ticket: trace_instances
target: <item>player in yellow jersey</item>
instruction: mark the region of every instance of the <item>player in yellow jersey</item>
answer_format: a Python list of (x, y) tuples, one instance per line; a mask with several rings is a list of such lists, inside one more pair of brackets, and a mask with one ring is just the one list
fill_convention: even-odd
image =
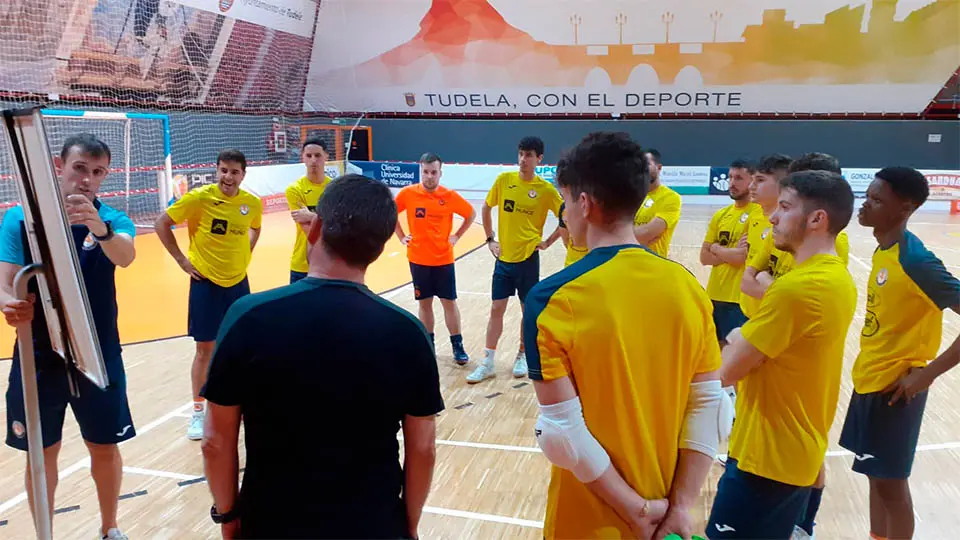
[[(495, 359), (496, 349), (503, 330), (503, 319), (509, 298), (516, 292), (522, 305), (528, 292), (539, 280), (540, 263), (539, 251), (550, 247), (559, 237), (559, 227), (545, 240), (541, 239), (548, 210), (560, 219), (560, 208), (563, 202), (557, 188), (534, 173), (543, 159), (544, 142), (539, 137), (524, 137), (518, 145), (519, 171), (500, 174), (495, 180), (482, 207), (482, 223), (487, 236), (487, 245), (496, 260), (492, 282), (492, 304), (486, 333), (485, 354), (477, 367), (466, 379), (468, 383), (474, 384), (495, 376)], [(521, 345), (513, 365), (513, 375), (518, 378), (527, 376), (527, 365), (521, 329)], [(492, 211), (494, 207), (498, 208), (498, 242), (493, 234)]]
[(716, 212), (711, 220), (700, 251), (700, 264), (712, 267), (706, 290), (713, 303), (713, 318), (717, 331), (717, 339), (721, 346), (726, 344), (725, 338), (733, 329), (741, 326), (747, 320), (740, 307), (740, 285), (747, 256), (747, 234), (753, 213), (762, 211), (756, 203), (751, 202), (749, 187), (756, 169), (753, 164), (744, 160), (736, 160), (729, 167), (729, 196), (734, 202)]
[(637, 241), (662, 257), (667, 258), (669, 252), (670, 244), (681, 214), (681, 198), (679, 194), (661, 182), (662, 158), (658, 150), (650, 148), (645, 153), (650, 164), (650, 173), (651, 179), (649, 191), (635, 217), (635, 234)]
[(850, 185), (839, 175), (826, 171), (804, 171), (791, 174), (782, 181), (778, 208), (770, 217), (777, 248), (793, 254), (797, 263), (793, 270), (777, 280), (763, 296), (759, 308), (741, 330), (729, 336), (720, 373), (726, 386), (739, 381), (737, 417), (730, 440), (730, 454), (709, 518), (707, 533), (709, 539), (790, 538), (802, 515), (826, 454), (828, 434), (835, 416), (840, 387), (845, 338), (855, 310), (857, 293), (852, 277), (835, 252), (836, 235), (847, 226), (852, 215), (854, 198)]
[(758, 308), (764, 292), (773, 281), (778, 261), (786, 253), (774, 246), (773, 227), (769, 218), (777, 208), (781, 180), (787, 176), (792, 159), (788, 156), (781, 154), (772, 154), (762, 158), (758, 164), (756, 172), (750, 185), (751, 200), (759, 206), (761, 211), (754, 214), (748, 232), (748, 256), (741, 283), (741, 292), (740, 303), (745, 316), (751, 318)]
[(566, 249), (567, 250), (564, 263), (564, 267), (568, 266), (582, 259), (588, 252), (588, 250), (585, 245), (578, 245), (570, 235), (566, 227), (563, 217), (565, 209), (565, 203), (561, 205), (561, 216), (559, 221), (560, 235)]
[(960, 336), (938, 356), (943, 324), (943, 311), (949, 308), (960, 315), (960, 281), (948, 272), (943, 263), (907, 228), (909, 218), (927, 199), (930, 190), (923, 174), (911, 168), (890, 166), (876, 173), (859, 214), (859, 223), (872, 229), (878, 244), (873, 256), (866, 301), (866, 315), (860, 338), (860, 351), (852, 370), (854, 388), (839, 444), (856, 455), (852, 468), (869, 479), (871, 537), (878, 539), (912, 538), (914, 531), (914, 512), (908, 479), (911, 471), (929, 387), (937, 378), (960, 363)]
[(565, 200), (565, 222), (572, 239), (590, 248), (586, 257), (537, 284), (528, 295), (524, 323), (529, 365), (540, 408), (536, 426), (537, 442), (552, 466), (544, 528), (544, 538), (662, 538), (672, 532), (689, 539), (693, 531), (692, 512), (720, 441), (728, 435), (731, 407), (716, 373), (721, 361), (707, 295), (694, 276), (681, 265), (658, 256), (640, 246), (633, 233), (633, 219), (648, 187), (648, 167), (640, 146), (623, 133), (595, 133), (588, 136), (558, 163), (557, 180)]
[(326, 142), (317, 137), (310, 137), (302, 145), (302, 160), (306, 168), (306, 175), (287, 187), (285, 194), (292, 218), (296, 226), (296, 237), (290, 265), (290, 284), (306, 277), (309, 265), (307, 259), (307, 233), (314, 216), (317, 203), (331, 180), (325, 173), (325, 165), (329, 155)]
[[(219, 327), (227, 310), (235, 300), (250, 293), (247, 271), (252, 252), (260, 235), (262, 204), (258, 197), (240, 188), (246, 172), (246, 158), (239, 150), (223, 150), (217, 157), (217, 183), (190, 190), (171, 206), (156, 221), (155, 228), (159, 239), (177, 263), (190, 277), (188, 316), (188, 334), (196, 341), (196, 351), (191, 371), (194, 411), (188, 426), (187, 437), (192, 440), (201, 440), (203, 433), (205, 403), (200, 394), (204, 384)], [(183, 222), (188, 222), (190, 242), (188, 253), (184, 255), (177, 243), (172, 227)]]

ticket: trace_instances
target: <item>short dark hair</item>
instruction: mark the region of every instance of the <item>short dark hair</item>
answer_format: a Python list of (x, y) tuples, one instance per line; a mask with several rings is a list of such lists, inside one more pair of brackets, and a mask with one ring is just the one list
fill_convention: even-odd
[(322, 243), (327, 252), (354, 267), (367, 267), (380, 256), (386, 243), (395, 231), (397, 220), (397, 208), (390, 189), (380, 182), (358, 174), (347, 174), (333, 181), (325, 190), (316, 207), (317, 215), (322, 222)]
[(791, 173), (780, 182), (781, 189), (790, 188), (796, 191), (803, 203), (805, 211), (809, 213), (817, 209), (822, 209), (826, 211), (829, 221), (829, 232), (834, 235), (838, 234), (847, 227), (853, 214), (854, 196), (851, 186), (840, 174), (829, 171), (816, 170)]
[(649, 154), (652, 156), (654, 163), (658, 165), (658, 166), (662, 166), (662, 157), (661, 152), (654, 148), (648, 148), (644, 150), (644, 154)]
[(925, 203), (929, 195), (929, 186), (926, 177), (920, 172), (914, 168), (899, 166), (885, 168), (876, 173), (875, 177), (880, 179), (887, 183), (898, 198), (904, 199), (912, 202), (918, 207)]
[(763, 156), (757, 166), (757, 170), (756, 172), (764, 174), (772, 174), (776, 172), (788, 172), (789, 168), (793, 161), (790, 157), (784, 154), (777, 153)]
[(88, 133), (79, 133), (68, 137), (63, 144), (60, 155), (61, 160), (65, 161), (72, 148), (78, 147), (81, 152), (97, 158), (104, 156), (110, 161), (112, 157), (109, 146), (95, 135)]
[(523, 151), (534, 151), (537, 156), (542, 156), (544, 153), (544, 142), (538, 137), (532, 136), (528, 136), (521, 139), (518, 145), (518, 150)]
[(326, 141), (320, 137), (316, 136), (311, 136), (304, 141), (301, 146), (301, 151), (305, 150), (306, 146), (311, 145), (315, 145), (321, 147), (325, 152), (329, 153), (329, 149)]
[(757, 169), (757, 164), (751, 160), (743, 159), (734, 159), (729, 166), (730, 169), (738, 168), (747, 170), (751, 174), (756, 173)]
[(625, 217), (633, 217), (649, 191), (650, 177), (649, 165), (643, 149), (624, 132), (595, 132), (589, 134), (561, 158), (557, 166), (556, 179), (559, 186), (568, 189), (575, 198), (584, 192), (597, 201), (609, 221)]
[(424, 164), (434, 163), (438, 163), (442, 164), (443, 163), (441, 159), (437, 154), (430, 152), (426, 152), (419, 158), (419, 163)]
[(842, 170), (839, 160), (833, 156), (825, 153), (816, 152), (812, 152), (803, 155), (796, 160), (792, 162), (789, 168), (789, 173), (812, 170), (823, 170), (833, 172), (838, 174), (842, 174)]
[(245, 171), (247, 166), (245, 155), (240, 151), (236, 149), (227, 149), (222, 151), (218, 154), (217, 161), (217, 165), (223, 162), (235, 162), (241, 164), (241, 169)]

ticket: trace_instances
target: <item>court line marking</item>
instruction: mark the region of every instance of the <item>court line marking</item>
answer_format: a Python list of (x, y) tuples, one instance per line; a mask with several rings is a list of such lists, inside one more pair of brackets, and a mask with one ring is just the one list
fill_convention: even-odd
[(425, 506), (422, 512), (433, 514), (492, 522), (531, 528), (543, 529), (544, 521), (536, 521), (496, 515), (456, 510)]
[(851, 253), (850, 255), (849, 253), (849, 258), (853, 260), (859, 264), (864, 268), (868, 270), (872, 270), (870, 266), (865, 261)]
[(122, 470), (125, 473), (140, 475), (166, 478), (178, 480), (191, 480), (197, 478), (197, 476), (158, 470), (124, 466)]
[[(177, 415), (185, 409), (192, 406), (192, 401), (182, 405), (149, 423), (137, 430), (137, 437), (144, 435)], [(87, 457), (81, 459), (65, 469), (61, 470), (58, 475), (58, 479), (62, 480), (83, 468), (89, 468), (90, 464), (90, 459), (88, 455)], [(15, 507), (19, 504), (27, 500), (27, 494), (25, 491), (0, 504), (0, 513), (4, 512)], [(137, 439), (135, 437), (126, 441), (120, 442), (118, 446), (122, 446), (126, 442)]]

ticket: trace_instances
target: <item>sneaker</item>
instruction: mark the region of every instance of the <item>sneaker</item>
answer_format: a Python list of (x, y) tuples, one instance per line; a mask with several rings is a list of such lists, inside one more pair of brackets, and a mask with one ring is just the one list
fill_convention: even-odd
[(789, 540), (813, 540), (813, 536), (809, 535), (805, 530), (798, 526), (795, 526), (792, 534)]
[(204, 413), (194, 413), (191, 418), (188, 426), (187, 435), (187, 439), (196, 441), (202, 439), (204, 430)]
[(470, 384), (475, 384), (490, 378), (496, 378), (495, 369), (493, 365), (489, 365), (485, 362), (481, 362), (473, 372), (466, 377), (466, 381)]
[(462, 345), (452, 345), (453, 353), (453, 357), (456, 364), (461, 366), (467, 364), (469, 361), (469, 357), (465, 351)]
[(116, 528), (112, 528), (108, 530), (106, 535), (100, 536), (101, 540), (129, 540), (127, 536), (118, 529)]
[(522, 378), (527, 376), (528, 372), (526, 357), (524, 351), (520, 351), (517, 356), (515, 362), (513, 369), (513, 376), (517, 378)]

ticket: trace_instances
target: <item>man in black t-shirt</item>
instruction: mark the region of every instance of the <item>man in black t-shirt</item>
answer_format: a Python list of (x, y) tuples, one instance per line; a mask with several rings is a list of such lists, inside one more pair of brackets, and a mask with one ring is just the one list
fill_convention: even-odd
[[(388, 187), (360, 175), (347, 175), (330, 184), (320, 201), (308, 235), (308, 277), (284, 287), (244, 297), (233, 304), (221, 325), (203, 394), (209, 404), (203, 441), (204, 468), (215, 503), (210, 512), (226, 538), (414, 538), (431, 482), (435, 459), (435, 415), (444, 409), (435, 356), (427, 332), (415, 316), (372, 293), (364, 284), (365, 268), (380, 255), (396, 224), (397, 210)], [(238, 436), (241, 414), (245, 430), (246, 466), (242, 489), (238, 489)], [(404, 466), (399, 465), (397, 433), (403, 427)]]

